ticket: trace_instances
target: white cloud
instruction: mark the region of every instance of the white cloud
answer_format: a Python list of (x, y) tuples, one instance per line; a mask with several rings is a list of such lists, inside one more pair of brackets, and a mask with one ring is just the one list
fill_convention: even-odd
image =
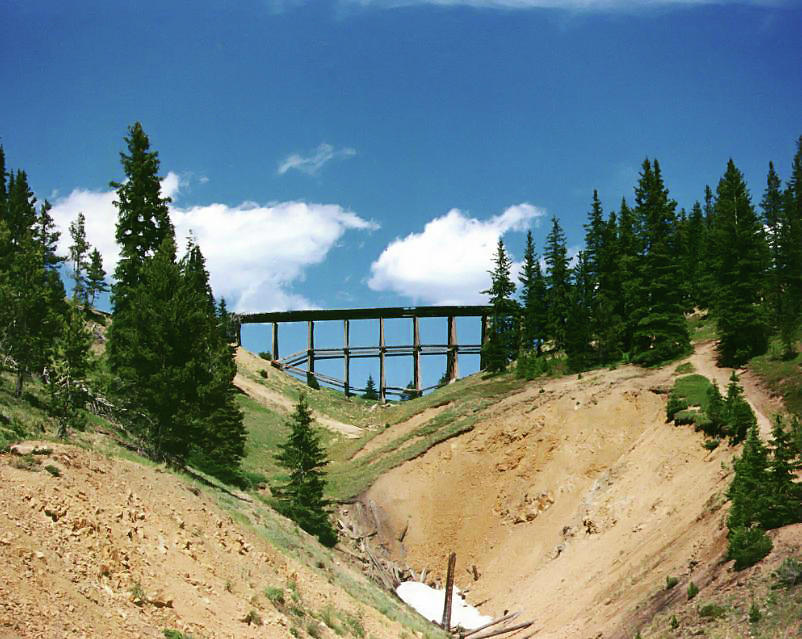
[(541, 8), (583, 11), (639, 10), (648, 8), (674, 6), (693, 6), (737, 4), (775, 6), (783, 4), (783, 0), (341, 0), (347, 4), (355, 4), (380, 8), (390, 8), (426, 4), (442, 6), (463, 6), (492, 9), (536, 9)]
[[(230, 308), (240, 311), (261, 311), (312, 307), (312, 302), (291, 291), (293, 284), (303, 280), (305, 269), (324, 260), (329, 252), (348, 230), (375, 230), (378, 226), (337, 205), (292, 201), (264, 205), (248, 202), (233, 206), (218, 203), (183, 208), (172, 203), (170, 208), (179, 247), (183, 249), (184, 240), (191, 231), (206, 257), (214, 295), (226, 297)], [(117, 211), (113, 204), (115, 192), (75, 189), (67, 196), (55, 201), (52, 213), (62, 232), (59, 249), (65, 255), (70, 242), (68, 226), (81, 210), (86, 216), (87, 240), (103, 254), (105, 269), (111, 274), (118, 259), (118, 248), (114, 239)], [(177, 198), (182, 187), (182, 181), (176, 173), (169, 172), (162, 182), (162, 194)]]
[[(428, 222), (421, 233), (414, 233), (390, 243), (372, 265), (368, 285), (373, 290), (394, 292), (410, 298), (416, 303), (445, 304), (481, 304), (486, 302), (486, 297), (478, 292), (487, 288), (489, 282), (487, 272), (492, 266), (492, 260), (498, 238), (508, 231), (524, 231), (532, 221), (544, 215), (544, 210), (527, 203), (522, 203), (508, 208), (501, 214), (484, 221), (469, 217), (457, 208)], [(517, 273), (518, 265), (514, 264), (512, 272)]]
[(326, 143), (322, 143), (307, 156), (303, 156), (297, 153), (293, 153), (279, 163), (277, 171), (278, 175), (283, 175), (288, 171), (293, 169), (309, 175), (314, 175), (328, 162), (334, 159), (346, 159), (356, 156), (356, 150), (352, 148), (348, 147), (337, 149)]

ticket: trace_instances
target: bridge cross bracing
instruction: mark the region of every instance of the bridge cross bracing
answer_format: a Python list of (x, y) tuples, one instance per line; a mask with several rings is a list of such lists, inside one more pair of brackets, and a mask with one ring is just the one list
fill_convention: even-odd
[[(271, 336), (273, 365), (294, 374), (314, 378), (319, 382), (342, 389), (346, 396), (365, 390), (352, 387), (350, 380), (350, 364), (352, 359), (375, 358), (379, 359), (379, 376), (378, 391), (381, 402), (385, 401), (387, 395), (413, 392), (417, 395), (437, 386), (421, 387), (420, 356), (437, 355), (448, 357), (446, 371), (449, 384), (458, 378), (458, 354), (481, 354), (482, 346), (487, 339), (488, 317), (491, 311), (490, 306), (418, 306), (406, 307), (306, 310), (241, 314), (236, 316), (238, 323), (238, 343), (241, 343), (241, 324), (272, 324)], [(307, 322), (307, 349), (280, 358), (279, 327), (282, 323), (303, 322)], [(412, 357), (414, 388), (393, 387), (386, 384), (385, 361), (389, 357)], [(324, 321), (343, 321), (343, 347), (318, 348), (315, 344), (315, 323)], [(378, 320), (378, 343), (374, 346), (350, 346), (350, 322), (354, 320)], [(413, 343), (406, 345), (387, 345), (385, 341), (384, 320), (411, 319)], [(446, 343), (425, 344), (420, 341), (420, 322), (421, 318), (445, 318), (447, 322)], [(476, 317), (481, 319), (481, 339), (479, 344), (459, 344), (457, 339), (456, 320), (461, 317)], [(343, 379), (338, 379), (315, 371), (315, 361), (330, 359), (343, 359)], [(484, 360), (480, 358), (480, 368), (484, 368)]]

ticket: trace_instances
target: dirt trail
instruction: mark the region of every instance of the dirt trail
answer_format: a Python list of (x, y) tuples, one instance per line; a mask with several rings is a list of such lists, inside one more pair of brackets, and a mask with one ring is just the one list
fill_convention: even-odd
[(694, 367), (698, 373), (717, 383), (721, 391), (725, 395), (731, 373), (735, 370), (744, 389), (744, 395), (756, 415), (761, 435), (764, 439), (768, 438), (772, 429), (771, 418), (775, 414), (784, 412), (781, 403), (778, 399), (770, 397), (761, 386), (754, 374), (747, 370), (727, 368), (717, 368), (716, 363), (715, 342), (712, 341), (697, 345), (694, 353), (688, 360)]
[[(232, 383), (240, 390), (259, 403), (273, 410), (288, 414), (294, 410), (294, 404), (287, 396), (262, 384), (243, 373), (238, 371)], [(239, 369), (257, 375), (259, 370), (269, 370), (269, 374), (275, 378), (284, 374), (272, 368), (268, 362), (239, 347), (236, 354), (236, 361)], [(341, 434), (348, 438), (360, 438), (364, 432), (361, 428), (334, 419), (313, 410), (313, 416), (316, 422), (328, 429)], [(289, 380), (282, 380), (289, 385)]]
[(428, 408), (406, 420), (393, 425), (388, 428), (372, 439), (363, 447), (356, 452), (352, 459), (358, 459), (363, 457), (374, 451), (383, 447), (411, 432), (433, 419), (448, 408), (453, 402), (449, 402), (440, 406)]
[[(634, 636), (621, 624), (632, 618), (632, 612), (664, 585), (666, 574), (688, 580), (697, 561), (701, 567), (719, 559), (726, 545), (723, 496), (731, 479), (730, 463), (737, 450), (724, 445), (711, 452), (702, 447), (703, 436), (690, 428), (665, 424), (665, 394), (675, 379), (676, 363), (661, 370), (645, 370), (629, 366), (532, 384), (483, 412), (474, 430), (431, 449), (428, 453), (382, 476), (362, 498), (377, 513), (380, 523), (379, 540), (396, 560), (441, 578), (450, 550), (458, 552), (457, 585), (469, 590), (468, 600), (495, 617), (509, 608), (537, 621), (538, 637), (552, 639)], [(700, 373), (725, 382), (730, 371), (712, 368), (712, 346), (702, 345), (691, 359)], [(748, 400), (757, 408), (762, 428), (769, 422), (763, 411), (768, 400), (753, 383), (744, 383)], [(481, 577), (476, 582), (470, 574), (475, 564)]]
[[(292, 625), (311, 623), (308, 615), (327, 606), (361, 617), (366, 633), (378, 637), (398, 637), (402, 628), (328, 582), (332, 571), (344, 570), (337, 560), (325, 563), (317, 573), (277, 552), (274, 548), (233, 521), (203, 493), (195, 494), (184, 481), (160, 469), (109, 458), (74, 447), (46, 444), (53, 454), (38, 458), (62, 471), (59, 477), (14, 467), (21, 459), (5, 453), (0, 459), (0, 637), (62, 639), (68, 637), (163, 638), (163, 628), (178, 629), (193, 636), (210, 638), (289, 637)], [(289, 580), (296, 581), (306, 615), (304, 621), (273, 606), (263, 594), (267, 586), (285, 588)], [(251, 610), (258, 614), (264, 625), (252, 625), (243, 621)], [(318, 633), (324, 639), (334, 639), (334, 632), (320, 623)]]

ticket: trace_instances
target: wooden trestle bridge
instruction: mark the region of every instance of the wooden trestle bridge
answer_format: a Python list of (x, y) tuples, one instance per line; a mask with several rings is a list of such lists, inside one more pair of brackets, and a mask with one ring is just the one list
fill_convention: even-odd
[[(487, 306), (419, 306), (414, 307), (365, 308), (328, 310), (307, 310), (242, 314), (238, 315), (238, 343), (241, 343), (241, 324), (272, 324), (272, 351), (273, 365), (300, 376), (313, 377), (321, 383), (342, 389), (346, 396), (363, 390), (350, 385), (350, 360), (361, 358), (379, 358), (378, 395), (383, 402), (388, 394), (414, 393), (418, 395), (437, 386), (421, 387), (420, 356), (438, 355), (447, 357), (447, 378), (449, 383), (458, 378), (458, 354), (481, 354), (481, 348), (487, 338), (488, 318), (491, 309)], [(307, 349), (280, 358), (279, 324), (306, 321), (308, 328)], [(387, 386), (385, 376), (385, 361), (386, 357), (412, 357), (414, 388)], [(343, 347), (317, 348), (315, 344), (315, 323), (323, 321), (343, 321)], [(350, 346), (350, 324), (351, 320), (378, 320), (378, 344), (374, 346)], [(384, 319), (411, 319), (413, 343), (409, 345), (386, 345), (385, 340)], [(445, 343), (421, 344), (419, 322), (420, 318), (447, 318), (447, 339)], [(481, 339), (479, 344), (457, 344), (456, 319), (460, 317), (481, 317)], [(343, 380), (315, 372), (315, 361), (330, 359), (344, 359)], [(482, 360), (479, 368), (485, 368)]]

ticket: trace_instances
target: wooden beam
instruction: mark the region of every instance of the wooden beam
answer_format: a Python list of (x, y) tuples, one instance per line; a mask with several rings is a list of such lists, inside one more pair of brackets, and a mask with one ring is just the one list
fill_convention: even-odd
[(307, 360), (307, 372), (314, 373), (315, 360), (314, 343), (314, 321), (310, 320), (308, 323), (308, 337)]
[(456, 553), (452, 552), (449, 557), (448, 563), (445, 595), (444, 608), (441, 627), (447, 632), (450, 632), (451, 622), (452, 602), (453, 592), (454, 576), (456, 557)]
[(273, 360), (277, 360), (280, 359), (279, 350), (279, 326), (278, 322), (273, 322), (272, 325), (272, 352), (271, 352)]
[(344, 346), (343, 350), (344, 362), (344, 393), (345, 397), (350, 397), (350, 358), (349, 335), (350, 330), (349, 319), (344, 319)]
[(448, 383), (451, 383), (457, 379), (458, 375), (458, 362), (457, 339), (456, 318), (453, 316), (448, 316), (448, 352), (447, 361)]
[(382, 318), (389, 319), (419, 317), (480, 316), (487, 315), (491, 310), (489, 306), (420, 306), (413, 307), (360, 308), (352, 309), (306, 310), (241, 314), (240, 321), (244, 323), (292, 322), (308, 321), (374, 319)]
[(420, 340), (419, 319), (417, 316), (413, 316), (413, 376), (416, 393), (419, 396), (421, 392), (420, 354), (421, 350)]
[(384, 318), (379, 318), (379, 350), (380, 370), (379, 393), (379, 398), (381, 403), (385, 403), (386, 397), (385, 359), (385, 354), (386, 350), (385, 343), (384, 322)]

